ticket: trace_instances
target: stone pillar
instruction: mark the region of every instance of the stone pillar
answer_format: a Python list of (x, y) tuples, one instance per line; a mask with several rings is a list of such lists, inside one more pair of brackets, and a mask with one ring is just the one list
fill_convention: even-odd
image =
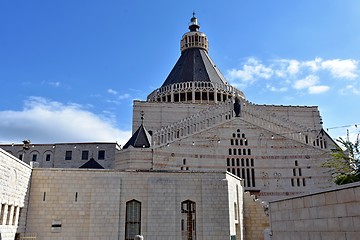
[(0, 202), (0, 225), (2, 225), (2, 224), (3, 210), (3, 208), (2, 210), (3, 206)]
[(192, 97), (192, 103), (195, 103), (195, 82), (190, 82), (191, 91)]
[(8, 210), (8, 220), (7, 224), (10, 225), (12, 225), (14, 212), (14, 205), (10, 205), (10, 210)]
[(170, 92), (171, 96), (171, 102), (174, 102), (174, 85), (173, 84), (169, 87), (171, 88)]
[(2, 215), (3, 217), (1, 223), (4, 225), (6, 225), (6, 223), (8, 212), (8, 206), (6, 203), (5, 206), (4, 206)]
[(214, 94), (214, 102), (217, 103), (218, 103), (217, 94), (217, 85), (215, 85)]
[(19, 224), (18, 225), (20, 212), (20, 207), (16, 207), (15, 210), (16, 211), (15, 214), (15, 218), (14, 222), (17, 227)]

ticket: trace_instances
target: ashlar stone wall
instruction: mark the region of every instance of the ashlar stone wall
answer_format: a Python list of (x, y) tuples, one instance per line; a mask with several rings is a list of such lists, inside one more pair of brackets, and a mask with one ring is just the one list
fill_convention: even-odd
[(0, 240), (10, 240), (14, 239), (16, 233), (24, 231), (25, 226), (25, 222), (28, 192), (31, 173), (31, 167), (27, 164), (20, 161), (9, 153), (0, 148)]
[(244, 192), (244, 219), (245, 225), (244, 223), (245, 233), (245, 239), (255, 239), (260, 240), (264, 239), (264, 230), (270, 228), (270, 219), (268, 215), (268, 207), (267, 203), (262, 201), (261, 199), (257, 199), (254, 195), (250, 195), (250, 192)]
[[(36, 234), (39, 239), (125, 239), (127, 202), (135, 201), (140, 204), (141, 220), (141, 234), (146, 240), (179, 239), (186, 233), (186, 216), (188, 209), (183, 209), (183, 202), (190, 201), (195, 203), (195, 207), (190, 210), (195, 212), (191, 218), (195, 221), (189, 225), (193, 230), (197, 240), (205, 239), (210, 240), (227, 239), (238, 234), (237, 239), (241, 239), (241, 232), (235, 230), (239, 221), (235, 219), (235, 212), (234, 203), (238, 204), (237, 213), (242, 212), (242, 187), (240, 179), (228, 173), (222, 172), (192, 172), (170, 171), (126, 171), (104, 170), (66, 169), (47, 169), (35, 168), (33, 172), (27, 222), (27, 234)], [(235, 193), (237, 188), (239, 194)]]
[(272, 240), (293, 239), (295, 240), (300, 239), (308, 240), (315, 239), (339, 240), (340, 239), (355, 240), (359, 239), (360, 233), (360, 183), (353, 183), (326, 190), (321, 191), (306, 195), (270, 202), (270, 212), (272, 236)]

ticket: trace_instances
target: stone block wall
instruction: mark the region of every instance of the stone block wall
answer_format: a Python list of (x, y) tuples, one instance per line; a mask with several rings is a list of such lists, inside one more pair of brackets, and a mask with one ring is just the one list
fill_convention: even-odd
[(270, 228), (270, 220), (268, 214), (267, 204), (249, 193), (250, 192), (244, 192), (244, 215), (245, 239), (253, 239), (260, 240), (264, 239), (264, 230)]
[[(236, 193), (235, 187), (241, 194), (243, 190), (239, 179), (224, 172), (191, 172), (169, 171), (125, 171), (103, 170), (67, 169), (44, 169), (38, 168), (33, 170), (27, 224), (27, 234), (34, 233), (41, 239), (125, 239), (126, 213), (126, 203), (134, 200), (141, 203), (141, 234), (147, 240), (180, 239), (182, 235), (182, 221), (186, 213), (182, 212), (182, 202), (190, 200), (196, 203), (196, 210), (194, 226), (196, 230), (196, 239), (216, 240), (221, 239), (229, 239), (231, 235), (236, 235), (234, 215), (233, 203), (243, 201), (236, 199), (237, 195), (229, 195), (230, 192)], [(240, 213), (243, 208), (239, 208)]]
[(337, 239), (343, 239), (352, 240), (359, 239), (360, 231), (358, 227), (360, 224), (360, 183), (353, 183), (326, 190), (320, 191), (315, 193), (287, 199), (270, 202), (270, 212), (272, 236), (272, 240), (289, 239)]
[[(205, 131), (181, 138), (166, 145), (156, 147), (153, 151), (153, 169), (163, 170), (202, 171), (226, 170), (239, 177), (244, 179), (244, 186), (246, 191), (257, 192), (260, 199), (267, 201), (310, 192), (317, 189), (333, 186), (330, 175), (321, 165), (329, 154), (330, 149), (323, 149), (278, 135), (256, 126), (239, 118), (235, 118)], [(140, 157), (131, 163), (141, 163)]]
[(33, 167), (48, 168), (78, 168), (84, 164), (92, 158), (106, 169), (113, 169), (115, 156), (118, 151), (119, 147), (117, 143), (113, 142), (105, 143), (107, 142), (91, 142), (87, 143), (65, 143), (43, 144), (30, 144), (28, 150), (23, 150), (23, 144), (12, 144), (0, 145), (0, 147), (26, 163), (35, 165)]
[(29, 165), (22, 162), (17, 159), (9, 153), (1, 149), (0, 150), (0, 240), (10, 240), (14, 239), (16, 233), (24, 231), (25, 225), (27, 201), (31, 172), (31, 168)]
[[(154, 131), (178, 121), (185, 118), (198, 113), (198, 112), (207, 108), (211, 105), (207, 104), (199, 104), (177, 103), (170, 103), (150, 102), (134, 100), (133, 105), (133, 121), (132, 128), (133, 134), (142, 122), (148, 131)], [(141, 114), (144, 113), (144, 120), (141, 119)]]

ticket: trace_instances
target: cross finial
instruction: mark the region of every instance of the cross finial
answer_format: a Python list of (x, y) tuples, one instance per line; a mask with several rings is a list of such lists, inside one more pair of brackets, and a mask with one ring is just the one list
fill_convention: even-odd
[(195, 11), (193, 11), (193, 12), (192, 15), (193, 13), (193, 18), (195, 18)]

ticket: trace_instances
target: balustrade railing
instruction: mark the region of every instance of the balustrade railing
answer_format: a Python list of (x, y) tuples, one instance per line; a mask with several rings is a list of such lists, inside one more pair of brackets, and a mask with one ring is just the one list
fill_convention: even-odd
[[(225, 102), (217, 104), (207, 109), (203, 110), (198, 113), (171, 124), (154, 132), (152, 138), (152, 145), (165, 145), (173, 141), (210, 128), (218, 124), (228, 121), (234, 117), (233, 106), (232, 100), (230, 99)], [(265, 110), (257, 108), (257, 106), (248, 101), (243, 103), (240, 116), (242, 119), (269, 131), (274, 133), (274, 135), (281, 135), (303, 143), (310, 144), (316, 137), (316, 132), (312, 129), (301, 125), (295, 122)]]
[(169, 85), (159, 88), (155, 90), (147, 96), (148, 101), (156, 101), (158, 97), (161, 97), (172, 93), (181, 92), (201, 91), (206, 92), (206, 91), (217, 92), (222, 92), (230, 94), (239, 95), (243, 98), (245, 98), (243, 92), (228, 84), (217, 83), (201, 81), (195, 81), (191, 82), (185, 82), (177, 83)]

